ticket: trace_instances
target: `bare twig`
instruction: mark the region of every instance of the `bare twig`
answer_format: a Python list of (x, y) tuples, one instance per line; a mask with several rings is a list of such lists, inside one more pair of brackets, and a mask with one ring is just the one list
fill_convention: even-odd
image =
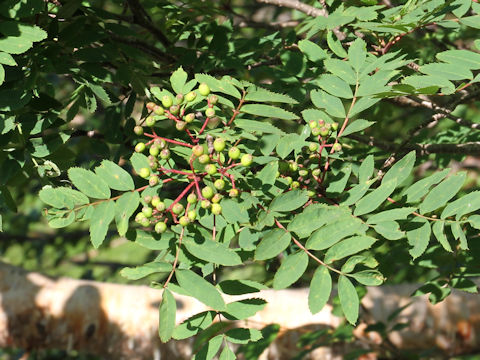
[(310, 16), (318, 17), (319, 16), (326, 16), (327, 14), (325, 9), (319, 9), (309, 5), (301, 2), (297, 0), (256, 0), (260, 3), (270, 4), (278, 6), (291, 8), (297, 10), (306, 14)]

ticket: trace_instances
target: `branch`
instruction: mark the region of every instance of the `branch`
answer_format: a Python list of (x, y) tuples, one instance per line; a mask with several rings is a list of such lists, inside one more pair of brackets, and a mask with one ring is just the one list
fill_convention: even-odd
[(260, 3), (270, 4), (278, 6), (285, 7), (297, 10), (306, 14), (310, 16), (318, 17), (319, 16), (326, 16), (327, 14), (326, 10), (322, 9), (319, 9), (301, 2), (297, 0), (256, 0)]
[(150, 31), (166, 48), (172, 44), (170, 42), (161, 30), (154, 26), (148, 14), (143, 8), (138, 0), (127, 0), (129, 6), (132, 13), (134, 17), (134, 22)]
[(110, 33), (112, 39), (118, 42), (123, 43), (138, 49), (146, 53), (157, 60), (164, 61), (167, 59), (175, 63), (175, 58), (171, 55), (166, 53), (159, 49), (141, 40), (137, 39), (130, 39), (126, 38)]

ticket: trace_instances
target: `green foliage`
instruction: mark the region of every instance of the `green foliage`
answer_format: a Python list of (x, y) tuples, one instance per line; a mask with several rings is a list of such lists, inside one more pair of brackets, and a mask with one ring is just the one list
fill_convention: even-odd
[[(160, 309), (160, 340), (197, 338), (195, 359), (235, 359), (228, 343), (241, 344), (244, 355), (255, 354), (275, 338), (278, 330), (228, 329), (213, 322), (217, 313), (228, 319), (247, 319), (266, 306), (254, 293), (266, 288), (283, 289), (297, 284), (310, 285), (308, 303), (312, 314), (321, 311), (335, 287), (347, 322), (357, 324), (359, 303), (364, 286), (380, 286), (385, 280), (396, 281), (399, 268), (426, 283), (418, 293), (430, 293), (431, 302), (441, 301), (455, 288), (475, 292), (475, 287), (457, 281), (477, 274), (473, 245), (480, 226), (478, 180), (457, 169), (466, 156), (478, 154), (478, 89), (480, 62), (478, 31), (479, 5), (470, 1), (398, 1), (392, 7), (355, 2), (327, 1), (328, 16), (312, 16), (296, 11), (298, 26), (281, 28), (261, 22), (252, 28), (242, 1), (226, 10), (219, 2), (192, 1), (184, 4), (141, 1), (143, 20), (113, 2), (66, 1), (62, 6), (37, 0), (6, 1), (0, 5), (0, 229), (10, 236), (29, 222), (47, 223), (68, 240), (70, 229), (88, 230), (91, 244), (101, 253), (109, 248), (113, 233), (126, 238), (134, 250), (128, 252), (129, 261), (119, 273), (128, 280), (160, 280), (165, 290)], [(213, 309), (175, 326), (176, 307), (172, 292), (192, 296)], [(226, 304), (221, 294), (252, 294), (252, 298)], [(222, 279), (230, 271), (244, 271), (241, 279)], [(265, 270), (263, 279), (249, 272), (252, 264)], [(191, 151), (197, 144), (201, 151), (203, 158)], [(5, 243), (6, 253), (19, 244)], [(74, 252), (87, 247), (83, 238)], [(460, 266), (443, 266), (446, 258)], [(186, 201), (193, 193), (198, 201)], [(246, 28), (237, 27), (240, 17)], [(46, 208), (40, 211), (39, 198)], [(37, 209), (28, 215), (25, 208)]]

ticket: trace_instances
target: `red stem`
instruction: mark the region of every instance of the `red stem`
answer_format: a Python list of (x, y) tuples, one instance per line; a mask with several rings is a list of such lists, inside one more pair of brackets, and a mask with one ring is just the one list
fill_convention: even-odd
[(162, 139), (167, 142), (183, 146), (192, 148), (193, 146), (193, 145), (183, 142), (162, 137), (151, 134), (145, 133), (144, 135), (151, 138), (158, 139)]
[(175, 204), (179, 202), (185, 195), (194, 185), (196, 183), (192, 182), (178, 195), (178, 196), (169, 207), (167, 210), (167, 211), (171, 212), (171, 210)]

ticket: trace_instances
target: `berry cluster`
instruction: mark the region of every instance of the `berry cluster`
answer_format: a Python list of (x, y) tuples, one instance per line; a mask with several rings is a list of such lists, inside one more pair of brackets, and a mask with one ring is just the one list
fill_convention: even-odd
[[(211, 135), (205, 133), (207, 126), (216, 127), (221, 121), (216, 115), (219, 98), (213, 94), (207, 84), (201, 83), (196, 90), (184, 94), (164, 95), (161, 99), (161, 106), (151, 101), (146, 104), (147, 114), (141, 123), (134, 128), (134, 133), (139, 136), (145, 136), (150, 140), (137, 142), (135, 149), (137, 153), (148, 152), (148, 167), (139, 168), (138, 175), (149, 181), (149, 187), (154, 188), (159, 184), (172, 181), (187, 182), (188, 184), (176, 198), (162, 201), (158, 194), (143, 196), (145, 205), (135, 218), (136, 222), (144, 227), (154, 226), (155, 233), (163, 233), (168, 229), (167, 223), (179, 224), (184, 227), (197, 220), (198, 211), (209, 212), (214, 215), (219, 215), (222, 211), (221, 201), (224, 196), (237, 197), (240, 191), (236, 188), (234, 171), (246, 171), (253, 162), (253, 155), (242, 152), (234, 143), (227, 149), (227, 140), (220, 135), (215, 138)], [(176, 130), (181, 133), (186, 141), (158, 136), (154, 129), (160, 120), (174, 120)], [(188, 148), (189, 156), (184, 164), (181, 160), (171, 161), (171, 157), (175, 147)], [(199, 109), (204, 106), (203, 112), (186, 110)]]

